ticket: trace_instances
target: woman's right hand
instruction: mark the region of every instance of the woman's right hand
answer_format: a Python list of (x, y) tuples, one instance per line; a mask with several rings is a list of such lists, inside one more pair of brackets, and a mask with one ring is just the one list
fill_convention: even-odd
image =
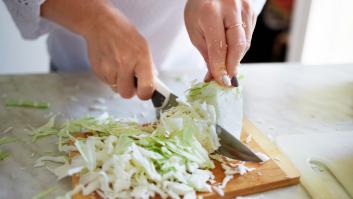
[[(145, 100), (150, 99), (154, 90), (153, 63), (150, 49), (147, 42), (134, 26), (128, 20), (121, 12), (107, 1), (63, 0), (59, 1), (47, 0), (42, 7), (41, 11), (43, 16), (66, 27), (72, 31), (81, 35), (86, 39), (89, 59), (92, 68), (95, 74), (115, 91), (125, 98), (131, 98), (136, 94), (140, 99)], [(135, 76), (137, 79), (137, 86), (135, 80)]]
[[(97, 21), (84, 35), (87, 42), (88, 52), (91, 65), (94, 72), (98, 77), (109, 85), (124, 98), (131, 98), (136, 92), (140, 99), (146, 100), (150, 98), (154, 90), (153, 73), (153, 66), (151, 53), (147, 41), (142, 37), (134, 26), (129, 22), (125, 16), (118, 12), (115, 8), (111, 8), (105, 15), (100, 17)], [(135, 76), (137, 79), (137, 88), (135, 88)]]

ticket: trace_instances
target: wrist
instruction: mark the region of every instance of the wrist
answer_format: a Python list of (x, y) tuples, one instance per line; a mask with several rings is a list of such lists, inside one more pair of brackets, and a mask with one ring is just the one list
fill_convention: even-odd
[(106, 23), (110, 23), (115, 16), (114, 17), (114, 12), (112, 7), (108, 3), (104, 3), (97, 6), (93, 6), (93, 9), (88, 10), (87, 12), (78, 23), (75, 24), (75, 28), (74, 32), (75, 32), (86, 38), (92, 33), (97, 30), (100, 30)]
[(46, 0), (41, 6), (41, 16), (54, 22), (68, 29), (73, 32), (81, 35), (85, 37), (91, 30), (95, 26), (105, 20), (101, 18), (108, 18), (108, 16), (112, 15), (112, 9), (114, 9), (109, 0), (92, 0), (88, 1), (84, 0), (62, 0), (58, 1), (54, 0)]
[(112, 6), (106, 6), (98, 13), (85, 21), (85, 23), (82, 23), (80, 28), (79, 33), (82, 36), (87, 40), (88, 38), (93, 36), (95, 38), (97, 33), (102, 33), (107, 34), (111, 33), (116, 34), (116, 28), (121, 29), (119, 30), (128, 29), (134, 29), (134, 28), (130, 23), (128, 19), (116, 8)]

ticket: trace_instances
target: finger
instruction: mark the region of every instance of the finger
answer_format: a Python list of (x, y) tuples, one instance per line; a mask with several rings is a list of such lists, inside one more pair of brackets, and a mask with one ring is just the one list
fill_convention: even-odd
[[(227, 57), (226, 61), (227, 71), (230, 77), (232, 77), (237, 74), (237, 68), (239, 65), (245, 51), (246, 47), (246, 37), (244, 29), (240, 24), (243, 24), (242, 20), (241, 13), (239, 6), (236, 6), (236, 10), (232, 12), (226, 12), (228, 13), (225, 17), (225, 27), (232, 27), (233, 25), (233, 28), (228, 28), (226, 31), (226, 37), (228, 46)], [(234, 27), (234, 25), (238, 25), (239, 26)]]
[(194, 46), (198, 49), (200, 53), (203, 57), (207, 67), (208, 71), (205, 76), (204, 78), (204, 82), (208, 82), (212, 80), (213, 78), (210, 72), (210, 68), (208, 62), (207, 48), (205, 39), (204, 39), (201, 34), (200, 37), (196, 40), (194, 40)]
[(198, 50), (202, 56), (206, 64), (208, 71), (205, 77), (204, 76), (204, 81), (207, 82), (211, 81), (213, 79), (211, 74), (210, 71), (209, 73), (210, 69), (208, 62), (207, 48), (206, 41), (203, 35), (202, 34), (201, 30), (196, 30), (192, 31), (188, 31), (190, 39), (192, 43)]
[(119, 87), (117, 83), (114, 84), (113, 85), (112, 83), (111, 88), (114, 92), (119, 93)]
[(254, 32), (256, 26), (257, 20), (257, 15), (254, 13), (252, 16), (252, 21), (253, 27), (252, 28), (252, 32)]
[(212, 80), (213, 78), (210, 72), (210, 68), (208, 62), (207, 48), (205, 39), (204, 39), (201, 34), (200, 37), (194, 42), (194, 46), (198, 49), (200, 53), (203, 57), (207, 67), (208, 71), (205, 76), (204, 78), (204, 82), (208, 82)]
[(118, 88), (117, 88), (121, 97), (126, 98), (130, 98), (134, 96), (135, 92), (134, 78), (133, 67), (129, 66), (121, 66), (123, 67), (119, 67), (119, 69), (117, 77), (117, 83), (116, 83)]
[(104, 78), (105, 82), (109, 85), (114, 85), (116, 83), (117, 77), (117, 72), (116, 67), (112, 66), (114, 65), (110, 63), (112, 62), (104, 62), (102, 65), (102, 70), (101, 68)]
[[(201, 25), (202, 30), (205, 38), (207, 50), (207, 55), (209, 71), (214, 79), (221, 85), (226, 86), (230, 86), (229, 78), (227, 74), (226, 65), (226, 56), (227, 46), (225, 33), (224, 28), (223, 19), (220, 14), (217, 13), (217, 10), (210, 10), (207, 15), (203, 19)], [(216, 8), (211, 8), (214, 9)]]
[(198, 32), (196, 34), (195, 32), (193, 36), (190, 36), (190, 38), (193, 44), (198, 50), (204, 59), (204, 60), (207, 64), (208, 60), (207, 49), (206, 41), (202, 34)]
[(211, 72), (207, 72), (207, 73), (204, 78), (204, 82), (208, 82), (212, 80), (213, 79), (211, 74), (209, 73)]
[(253, 16), (254, 14), (251, 9), (248, 1), (242, 1), (242, 10), (241, 14), (243, 23), (243, 27), (245, 32), (246, 38), (246, 47), (243, 57), (250, 47), (251, 43), (252, 36), (253, 30)]
[(151, 98), (154, 90), (154, 83), (153, 66), (152, 59), (151, 57), (146, 60), (147, 61), (142, 61), (135, 69), (135, 75), (137, 79), (137, 93), (138, 97), (142, 100), (147, 100)]
[[(251, 16), (251, 22), (252, 26), (250, 29), (249, 27), (247, 31), (250, 32), (250, 38), (249, 40), (247, 35), (247, 43), (248, 45), (246, 49), (244, 54), (243, 55), (241, 59), (243, 59), (251, 47), (252, 38), (256, 25), (257, 17), (255, 13), (254, 12)], [(248, 34), (247, 32), (246, 35)]]

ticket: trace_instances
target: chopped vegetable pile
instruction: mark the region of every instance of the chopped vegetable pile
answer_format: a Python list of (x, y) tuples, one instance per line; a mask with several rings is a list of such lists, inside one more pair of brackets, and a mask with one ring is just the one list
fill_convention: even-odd
[[(180, 102), (178, 106), (161, 113), (160, 119), (156, 122), (143, 125), (133, 122), (128, 122), (113, 118), (106, 113), (97, 118), (91, 117), (86, 117), (64, 123), (61, 127), (55, 128), (54, 117), (46, 124), (32, 132), (33, 141), (48, 135), (57, 135), (59, 139), (59, 150), (70, 154), (70, 161), (64, 157), (43, 157), (36, 162), (36, 166), (43, 166), (46, 161), (65, 162), (62, 166), (55, 168), (49, 168), (59, 179), (76, 174), (80, 176), (79, 183), (74, 189), (61, 198), (69, 198), (80, 191), (84, 196), (95, 192), (103, 198), (148, 198), (158, 195), (162, 198), (181, 198), (196, 198), (196, 192), (210, 192), (214, 190), (222, 195), (222, 190), (235, 173), (244, 174), (252, 169), (241, 164), (231, 165), (222, 164), (228, 173), (221, 184), (214, 186), (214, 176), (210, 170), (215, 166), (209, 155), (216, 150), (220, 145), (215, 128), (217, 119), (215, 107), (207, 102), (207, 95), (202, 102), (198, 96), (203, 89), (211, 88), (218, 89), (215, 82), (198, 84), (190, 90), (188, 96), (188, 102)], [(222, 89), (224, 93), (231, 92), (238, 97), (239, 93), (234, 89)]]

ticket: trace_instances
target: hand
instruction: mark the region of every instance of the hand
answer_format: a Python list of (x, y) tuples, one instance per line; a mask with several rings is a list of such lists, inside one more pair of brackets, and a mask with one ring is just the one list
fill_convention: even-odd
[[(52, 0), (47, 0), (41, 7), (41, 15), (46, 18), (61, 25), (78, 34), (84, 37), (87, 43), (89, 59), (90, 63), (95, 74), (102, 80), (109, 85), (124, 98), (131, 98), (136, 92), (140, 99), (146, 100), (150, 98), (154, 90), (153, 65), (151, 53), (146, 40), (141, 36), (137, 30), (120, 11), (112, 6), (110, 1), (100, 0), (92, 0), (88, 1), (84, 0), (62, 0), (58, 1)], [(137, 89), (135, 83), (135, 76), (137, 79)]]
[(151, 53), (147, 43), (143, 37), (138, 32), (129, 22), (124, 16), (112, 8), (111, 15), (101, 20), (84, 36), (87, 41), (88, 53), (93, 70), (98, 77), (109, 85), (124, 98), (131, 98), (135, 93), (135, 85), (134, 78), (137, 77), (137, 94), (139, 98), (145, 100), (150, 98), (154, 90), (153, 74), (152, 69), (153, 66)]
[(230, 86), (230, 78), (234, 77), (237, 73), (237, 68), (245, 54), (250, 47), (252, 35), (255, 27), (257, 16), (249, 2), (249, 0), (188, 0), (185, 9), (185, 22), (188, 33), (192, 43), (201, 53), (207, 64), (208, 72), (205, 78), (205, 82), (214, 79), (220, 84), (226, 86)]

